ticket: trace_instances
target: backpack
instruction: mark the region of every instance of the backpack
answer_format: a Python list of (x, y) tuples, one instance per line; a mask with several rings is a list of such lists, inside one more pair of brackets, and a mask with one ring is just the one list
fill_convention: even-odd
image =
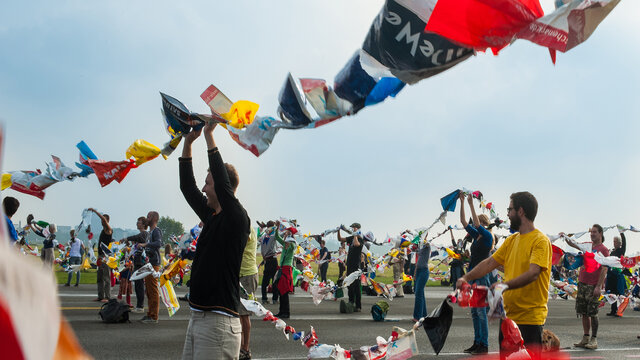
[(340, 305), (340, 313), (353, 313), (354, 311), (354, 305), (351, 303), (344, 300), (341, 300)]
[(108, 323), (120, 323), (129, 322), (129, 314), (130, 310), (128, 305), (115, 299), (110, 299), (107, 303), (103, 304), (99, 312), (99, 314), (103, 322)]
[(372, 317), (374, 321), (384, 321), (386, 315), (389, 309), (389, 305), (385, 300), (381, 300), (377, 302), (372, 306), (371, 311)]

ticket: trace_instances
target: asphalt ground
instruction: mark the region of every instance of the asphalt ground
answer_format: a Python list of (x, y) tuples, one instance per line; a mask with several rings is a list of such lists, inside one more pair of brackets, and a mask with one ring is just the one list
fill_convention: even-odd
[[(92, 301), (96, 296), (96, 286), (81, 284), (79, 288), (58, 286), (62, 312), (71, 325), (84, 349), (97, 359), (180, 359), (190, 312), (187, 303), (181, 302), (182, 307), (173, 317), (169, 317), (164, 305), (160, 304), (160, 321), (156, 324), (145, 324), (138, 321), (144, 314), (130, 313), (131, 323), (107, 324), (101, 322), (98, 312), (101, 303)], [(314, 305), (310, 296), (296, 288), (297, 292), (291, 298), (291, 318), (286, 322), (297, 330), (309, 331), (309, 327), (313, 326), (321, 343), (339, 344), (346, 349), (374, 345), (378, 336), (389, 338), (393, 326), (409, 329), (412, 325), (413, 295), (397, 298), (390, 302), (390, 309), (385, 322), (374, 322), (369, 312), (371, 307), (379, 298), (362, 295), (363, 313), (339, 314), (339, 303), (332, 301), (324, 301), (318, 306)], [(572, 344), (579, 341), (582, 335), (581, 321), (575, 316), (573, 300), (549, 299), (549, 316), (545, 328), (554, 332), (560, 339), (562, 348), (574, 359), (621, 359), (640, 358), (640, 313), (628, 308), (623, 318), (605, 317), (608, 307), (600, 309), (599, 350), (573, 349)], [(306, 359), (307, 349), (299, 341), (287, 340), (281, 331), (275, 329), (271, 323), (252, 316), (251, 342), (250, 346), (254, 359)], [(445, 345), (438, 357), (448, 359), (470, 357), (461, 351), (473, 343), (473, 328), (469, 309), (454, 306), (453, 323)], [(436, 358), (424, 331), (420, 330), (416, 336), (420, 353), (414, 359)], [(429, 287), (427, 291), (427, 305), (429, 311), (439, 304), (449, 292), (448, 288)], [(498, 323), (490, 323), (489, 350), (495, 354), (498, 350)], [(185, 294), (186, 287), (176, 288), (179, 297)], [(266, 305), (275, 314), (279, 305)], [(114, 288), (112, 294), (118, 291)]]

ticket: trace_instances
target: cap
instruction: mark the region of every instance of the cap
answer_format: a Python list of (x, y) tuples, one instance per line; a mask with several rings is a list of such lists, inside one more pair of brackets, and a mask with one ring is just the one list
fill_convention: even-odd
[(361, 228), (361, 225), (358, 223), (355, 222), (349, 227), (359, 229)]

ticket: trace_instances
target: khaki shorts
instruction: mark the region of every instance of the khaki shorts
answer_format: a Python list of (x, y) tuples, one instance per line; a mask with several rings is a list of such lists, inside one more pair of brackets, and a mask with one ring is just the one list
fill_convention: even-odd
[[(244, 288), (248, 294), (252, 295), (256, 292), (258, 284), (258, 274), (256, 274), (240, 277), (239, 282)], [(243, 316), (247, 315), (251, 315), (252, 313), (246, 310), (244, 306), (241, 303), (238, 310), (239, 315)], [(240, 297), (246, 299), (247, 299), (242, 290), (240, 290)]]
[(595, 316), (598, 314), (599, 306), (599, 299), (594, 297), (593, 293), (594, 291), (595, 285), (590, 285), (579, 282), (578, 285), (575, 308), (578, 315)]

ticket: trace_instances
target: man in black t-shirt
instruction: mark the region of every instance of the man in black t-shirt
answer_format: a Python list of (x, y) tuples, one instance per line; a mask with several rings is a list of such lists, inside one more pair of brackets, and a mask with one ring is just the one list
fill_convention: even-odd
[(109, 215), (101, 213), (92, 208), (87, 209), (93, 212), (100, 218), (103, 227), (98, 239), (98, 269), (97, 274), (98, 296), (94, 301), (106, 302), (110, 299), (111, 279), (111, 269), (107, 266), (108, 256), (105, 252), (105, 247), (107, 250), (109, 245), (113, 240), (113, 231), (109, 223), (110, 220)]
[[(347, 276), (352, 273), (359, 270), (363, 245), (363, 239), (357, 235), (353, 235), (345, 238), (341, 237), (340, 228), (337, 233), (338, 239), (341, 243), (346, 243), (349, 247), (346, 264), (347, 268)], [(348, 290), (349, 302), (353, 304), (355, 312), (361, 312), (361, 300), (360, 283), (359, 279), (350, 284)], [(361, 227), (359, 223), (354, 223), (350, 226), (354, 231), (358, 231)]]

